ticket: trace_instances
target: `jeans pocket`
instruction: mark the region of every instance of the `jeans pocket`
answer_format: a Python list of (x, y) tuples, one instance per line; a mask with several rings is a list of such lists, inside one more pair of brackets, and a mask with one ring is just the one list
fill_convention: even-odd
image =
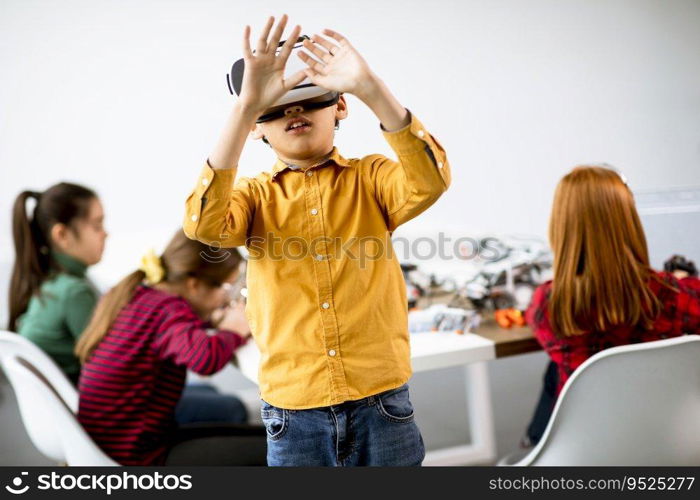
[(382, 417), (391, 422), (398, 423), (410, 423), (414, 421), (414, 410), (409, 398), (408, 383), (397, 388), (381, 393), (377, 395), (377, 410)]
[(286, 433), (289, 423), (289, 417), (288, 412), (284, 409), (273, 406), (261, 399), (261, 417), (263, 424), (266, 429), (267, 435), (270, 440), (278, 440)]

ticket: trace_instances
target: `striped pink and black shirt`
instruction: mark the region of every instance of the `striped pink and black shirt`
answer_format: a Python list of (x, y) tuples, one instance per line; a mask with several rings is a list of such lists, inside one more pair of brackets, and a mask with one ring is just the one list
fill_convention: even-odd
[(162, 464), (167, 454), (170, 436), (175, 427), (174, 410), (181, 396), (188, 370), (205, 375), (217, 372), (231, 360), (234, 350), (246, 341), (234, 331), (212, 330), (209, 323), (202, 321), (185, 299), (165, 293), (144, 285), (138, 285), (131, 301), (121, 311), (108, 332), (82, 369), (79, 384), (80, 393), (78, 419), (97, 444), (113, 459), (123, 465), (149, 465)]

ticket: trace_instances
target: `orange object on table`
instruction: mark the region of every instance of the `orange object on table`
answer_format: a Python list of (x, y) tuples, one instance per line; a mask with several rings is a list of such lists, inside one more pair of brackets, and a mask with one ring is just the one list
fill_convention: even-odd
[(520, 310), (513, 308), (509, 308), (507, 309), (500, 309), (495, 311), (494, 317), (498, 325), (503, 328), (510, 328), (513, 326), (525, 326), (525, 319), (523, 314)]

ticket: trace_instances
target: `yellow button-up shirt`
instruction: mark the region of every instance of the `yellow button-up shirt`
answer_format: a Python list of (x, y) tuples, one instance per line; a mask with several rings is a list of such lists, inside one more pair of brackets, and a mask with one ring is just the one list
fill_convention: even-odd
[(402, 385), (411, 377), (406, 288), (400, 265), (392, 249), (390, 235), (399, 226), (427, 209), (449, 186), (452, 174), (443, 148), (412, 114), (410, 124), (398, 131), (382, 131), (399, 161), (376, 154), (357, 159), (344, 159), (335, 148), (328, 159), (317, 166), (294, 170), (279, 159), (270, 173), (264, 172), (252, 178), (241, 177), (234, 182), (237, 169), (213, 169), (206, 163), (191, 195), (187, 198), (183, 229), (188, 237), (213, 246), (213, 255), (220, 248), (246, 245), (249, 252), (247, 275), (248, 298), (246, 312), (254, 339), (261, 354), (259, 381), (261, 398), (275, 406), (290, 409), (304, 409), (332, 405), (373, 395)]

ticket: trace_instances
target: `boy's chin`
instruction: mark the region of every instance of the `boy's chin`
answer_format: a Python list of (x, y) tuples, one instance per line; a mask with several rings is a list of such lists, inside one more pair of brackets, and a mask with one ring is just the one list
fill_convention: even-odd
[(291, 159), (306, 159), (314, 157), (325, 153), (320, 152), (323, 148), (320, 147), (311, 143), (301, 143), (294, 145), (292, 145), (297, 147), (287, 147), (284, 151), (280, 151), (282, 154), (284, 156)]

